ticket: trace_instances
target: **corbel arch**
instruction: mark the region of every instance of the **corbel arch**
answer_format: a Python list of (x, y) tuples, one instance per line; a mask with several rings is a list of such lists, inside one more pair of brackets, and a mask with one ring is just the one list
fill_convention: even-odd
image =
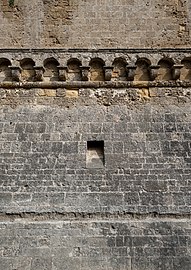
[(173, 68), (174, 63), (173, 59), (169, 58), (162, 58), (158, 63), (158, 64), (160, 67), (158, 71), (158, 73), (157, 80), (162, 81), (168, 81), (173, 79), (172, 70), (172, 66)]
[(105, 74), (104, 70), (105, 62), (100, 58), (95, 58), (91, 59), (91, 60), (89, 64), (90, 66), (90, 80), (93, 81), (104, 81), (105, 79)]
[(120, 81), (125, 81), (127, 78), (127, 73), (126, 68), (127, 64), (126, 59), (125, 59), (121, 57), (117, 57), (119, 58), (115, 58), (112, 64), (113, 68), (112, 77), (113, 80)]
[(183, 80), (191, 80), (191, 57), (185, 57), (181, 62), (181, 63), (183, 66), (183, 68), (181, 70), (181, 74), (180, 79)]
[(11, 79), (11, 69), (10, 71), (11, 61), (9, 59), (5, 58), (0, 58), (0, 79), (1, 83), (3, 81), (10, 81)]
[(22, 80), (27, 81), (34, 81), (35, 77), (36, 74), (34, 69), (35, 63), (31, 58), (25, 58), (20, 61), (21, 72), (21, 76)]
[(151, 64), (150, 60), (146, 58), (139, 58), (136, 62), (136, 64), (137, 68), (136, 68), (134, 80), (137, 81), (149, 81), (150, 79), (149, 71), (149, 67)]
[(81, 75), (81, 68), (80, 70), (81, 65), (82, 65), (80, 60), (76, 58), (72, 58), (67, 61), (68, 76), (68, 80), (71, 81), (80, 81), (82, 76)]
[(43, 64), (44, 66), (45, 71), (44, 72), (43, 77), (44, 75), (44, 80), (47, 81), (57, 81), (59, 77), (59, 69), (58, 71), (59, 62), (53, 57), (45, 59)]

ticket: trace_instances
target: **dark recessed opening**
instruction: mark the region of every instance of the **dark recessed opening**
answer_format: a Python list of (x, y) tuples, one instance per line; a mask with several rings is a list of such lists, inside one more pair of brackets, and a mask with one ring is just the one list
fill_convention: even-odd
[(86, 163), (87, 167), (92, 168), (100, 168), (104, 166), (104, 141), (87, 141), (87, 148), (86, 159)]

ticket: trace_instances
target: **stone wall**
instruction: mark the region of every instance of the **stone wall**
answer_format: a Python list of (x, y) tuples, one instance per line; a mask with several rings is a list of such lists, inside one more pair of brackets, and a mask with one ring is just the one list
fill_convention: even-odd
[[(163, 108), (157, 105), (147, 105), (133, 110), (124, 105), (105, 106), (101, 105), (83, 106), (73, 105), (71, 109), (63, 108), (57, 108), (53, 105), (47, 107), (37, 105), (33, 107), (20, 106), (16, 108), (2, 107), (1, 116), (1, 209), (2, 213), (42, 213), (46, 212), (71, 213), (112, 213), (139, 213), (146, 214), (151, 213), (184, 215), (190, 213), (190, 158), (191, 154), (190, 139), (190, 105), (185, 104), (181, 106), (173, 105)], [(87, 166), (87, 141), (104, 141), (104, 165), (97, 168)]]
[(8, 0), (2, 0), (0, 4), (0, 151), (0, 269), (9, 270), (153, 270), (190, 270), (191, 260), (191, 214), (190, 184), (191, 180), (191, 52), (190, 48), (191, 8), (189, 1), (175, 0), (158, 0), (154, 1), (128, 0), (51, 0), (15, 0), (11, 6)]
[[(130, 269), (137, 270), (180, 269), (189, 270), (191, 261), (190, 250), (190, 158), (191, 154), (190, 139), (190, 101), (185, 102), (177, 92), (171, 95), (167, 89), (163, 88), (164, 96), (128, 100), (124, 106), (120, 103), (125, 97), (122, 93), (115, 105), (101, 105), (96, 97), (87, 98), (87, 89), (81, 89), (80, 93), (86, 92), (86, 107), (82, 98), (69, 96), (55, 97), (49, 88), (49, 95), (40, 97), (46, 105), (35, 104), (33, 98), (24, 96), (28, 91), (16, 89), (11, 91), (4, 98), (10, 103), (1, 107), (1, 155), (0, 159), (1, 173), (0, 200), (1, 207), (0, 224), (1, 228), (0, 263), (2, 269), (15, 270), (107, 269)], [(87, 141), (104, 141), (104, 165), (93, 168), (87, 162)], [(23, 105), (12, 104), (10, 93), (19, 98)], [(104, 96), (109, 89), (98, 93)], [(129, 94), (139, 90), (129, 89)], [(87, 105), (87, 99), (95, 103)], [(33, 100), (29, 107), (28, 100)], [(63, 100), (59, 105), (57, 99)]]
[(1, 78), (0, 87), (0, 170), (1, 174), (0, 183), (0, 268), (7, 270), (31, 270), (94, 269), (161, 270), (190, 269), (191, 260), (190, 247), (190, 220), (191, 202), (190, 198), (191, 152), (190, 134), (191, 130), (191, 85), (189, 49), (151, 50), (46, 50), (1, 50), (0, 55)]
[(136, 220), (132, 218), (125, 220), (100, 221), (96, 220), (44, 221), (29, 221), (18, 220), (14, 222), (9, 221), (0, 223), (0, 229), (1, 241), (0, 245), (1, 253), (1, 268), (8, 270), (16, 269), (21, 270), (54, 270), (58, 269), (75, 270), (79, 269), (98, 270), (102, 269), (119, 270), (143, 270), (150, 269), (154, 270), (179, 269), (189, 270), (191, 261), (189, 248), (191, 239), (190, 232), (191, 227), (190, 220), (154, 220), (151, 218), (143, 220)]
[(158, 0), (152, 1), (144, 0), (91, 0), (87, 1), (83, 0), (58, 0), (45, 1), (39, 0), (14, 0), (14, 6), (9, 6), (9, 0), (3, 0), (0, 4), (0, 29), (1, 35), (0, 39), (1, 47), (8, 48), (12, 47), (17, 48), (26, 47), (30, 48), (41, 47), (90, 48), (131, 48), (154, 47), (189, 47), (190, 41), (190, 7), (189, 1), (177, 0)]

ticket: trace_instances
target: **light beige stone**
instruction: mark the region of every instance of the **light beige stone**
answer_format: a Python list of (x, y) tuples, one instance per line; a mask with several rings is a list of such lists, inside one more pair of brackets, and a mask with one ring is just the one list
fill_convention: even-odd
[(77, 98), (79, 94), (79, 91), (77, 90), (66, 90), (66, 97), (69, 98)]
[(51, 97), (55, 97), (56, 95), (56, 90), (52, 89), (45, 89), (44, 91), (46, 96)]

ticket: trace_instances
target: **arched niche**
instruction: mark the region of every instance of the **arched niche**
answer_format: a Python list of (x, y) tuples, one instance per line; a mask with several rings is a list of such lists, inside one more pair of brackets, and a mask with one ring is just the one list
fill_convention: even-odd
[(22, 80), (27, 81), (34, 81), (35, 77), (36, 74), (34, 69), (35, 63), (33, 60), (29, 58), (24, 58), (26, 59), (21, 60), (20, 64), (21, 70), (21, 76)]
[(9, 67), (11, 66), (11, 64), (10, 60), (9, 60), (5, 58), (0, 58), (0, 80), (1, 82), (6, 81), (11, 81), (11, 71)]
[(165, 58), (161, 59), (158, 63), (158, 64), (160, 67), (158, 71), (158, 73), (157, 80), (160, 81), (168, 81), (173, 79), (172, 71), (172, 67), (174, 63), (172, 59)]
[(73, 58), (69, 60), (68, 59), (67, 66), (68, 70), (68, 74), (67, 79), (70, 81), (81, 81), (82, 78), (81, 73), (81, 68), (80, 70), (81, 63), (78, 59), (74, 58)]
[(113, 63), (112, 66), (113, 64), (112, 80), (117, 81), (125, 81), (127, 78), (126, 66), (127, 64), (126, 60), (122, 58), (116, 58)]
[(91, 60), (89, 66), (90, 64), (90, 80), (93, 81), (104, 81), (105, 79), (104, 65), (104, 61), (102, 59), (98, 58), (95, 58)]
[(59, 72), (58, 68), (59, 64), (57, 60), (54, 58), (49, 58), (44, 61), (44, 68), (45, 70), (43, 76), (44, 77), (44, 81), (58, 81), (59, 79)]
[(180, 79), (183, 80), (191, 80), (191, 57), (186, 57), (188, 58), (184, 58), (181, 63), (182, 63), (183, 67), (181, 70), (181, 74)]
[(136, 64), (137, 68), (136, 68), (134, 80), (137, 81), (149, 81), (150, 79), (149, 70), (149, 66), (151, 65), (150, 61), (146, 58), (141, 58), (137, 60)]

